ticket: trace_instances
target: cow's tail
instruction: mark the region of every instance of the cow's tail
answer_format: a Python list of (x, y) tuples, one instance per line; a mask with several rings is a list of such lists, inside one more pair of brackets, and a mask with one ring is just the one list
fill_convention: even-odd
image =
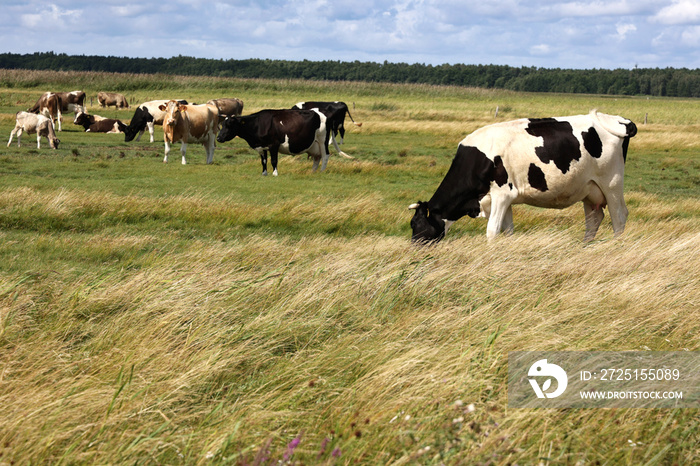
[[(598, 113), (597, 109), (592, 109), (590, 114), (606, 131), (620, 138), (624, 138), (634, 136), (629, 134), (628, 127), (629, 124), (635, 125), (629, 120), (624, 119), (621, 117), (611, 117), (607, 115)], [(617, 125), (611, 124), (610, 119), (615, 119)]]
[(347, 109), (347, 113), (354, 125), (361, 127), (363, 123), (361, 122), (359, 123), (355, 122), (355, 121), (351, 115), (349, 109)]

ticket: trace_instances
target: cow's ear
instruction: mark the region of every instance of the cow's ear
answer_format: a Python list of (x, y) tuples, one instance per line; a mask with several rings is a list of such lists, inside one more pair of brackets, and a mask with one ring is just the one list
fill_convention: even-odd
[(158, 108), (162, 111), (165, 111), (166, 109), (165, 105), (161, 104)]

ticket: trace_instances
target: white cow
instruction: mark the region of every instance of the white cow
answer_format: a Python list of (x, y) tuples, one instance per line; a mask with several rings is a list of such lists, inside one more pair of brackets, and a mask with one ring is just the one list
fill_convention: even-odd
[(442, 238), (453, 222), (466, 215), (471, 217), (484, 216), (488, 218), (487, 236), (490, 240), (503, 231), (509, 233), (513, 231), (512, 204), (523, 204), (551, 208), (564, 208), (582, 200), (586, 217), (585, 242), (593, 239), (603, 218), (603, 207), (608, 206), (615, 236), (623, 232), (628, 214), (623, 197), (624, 165), (630, 138), (638, 131), (634, 123), (621, 117), (602, 114), (594, 110), (586, 115), (538, 119), (523, 119), (486, 126), (467, 136), (459, 145), (456, 155), (448, 172), (430, 201), (413, 204), (408, 208), (417, 210), (411, 222), (414, 241), (436, 241)]
[(17, 136), (18, 147), (21, 147), (21, 136), (23, 131), (29, 134), (37, 133), (37, 148), (40, 148), (40, 143), (41, 137), (47, 137), (51, 148), (57, 149), (60, 142), (55, 133), (53, 123), (51, 119), (43, 115), (21, 111), (16, 114), (16, 123), (15, 127), (12, 131), (7, 146), (9, 147), (12, 142), (13, 136)]

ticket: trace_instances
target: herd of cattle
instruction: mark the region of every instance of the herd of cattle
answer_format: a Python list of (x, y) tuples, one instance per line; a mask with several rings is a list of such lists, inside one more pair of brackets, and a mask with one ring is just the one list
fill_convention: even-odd
[[(487, 218), (487, 238), (493, 238), (502, 232), (513, 233), (512, 205), (519, 204), (561, 209), (582, 201), (584, 206), (586, 230), (584, 240), (589, 241), (594, 238), (604, 216), (603, 207), (608, 207), (615, 236), (623, 232), (628, 214), (623, 195), (624, 169), (630, 138), (636, 135), (637, 127), (631, 120), (594, 111), (590, 114), (555, 118), (523, 119), (490, 125), (474, 131), (461, 141), (448, 172), (430, 200), (408, 206), (416, 211), (411, 221), (413, 241), (424, 243), (440, 241), (455, 221), (465, 216)], [(127, 142), (140, 139), (147, 128), (154, 143), (154, 125), (163, 125), (166, 163), (172, 143), (180, 142), (183, 165), (188, 143), (200, 143), (205, 147), (208, 163), (212, 163), (215, 141), (222, 143), (239, 136), (260, 154), (263, 174), (267, 175), (267, 155), (269, 151), (274, 175), (278, 175), (277, 164), (279, 153), (295, 155), (306, 153), (313, 159), (313, 170), (326, 168), (331, 140), (338, 154), (351, 158), (338, 148), (337, 135), (343, 140), (346, 113), (358, 127), (344, 102), (300, 102), (290, 109), (266, 110), (242, 116), (243, 104), (239, 99), (216, 99), (200, 105), (190, 104), (184, 100), (163, 100), (146, 102), (138, 106), (128, 126), (120, 121), (87, 114), (84, 104), (85, 92), (76, 91), (67, 93), (45, 93), (27, 112), (18, 112), (8, 145), (16, 134), (19, 142), (22, 132), (37, 133), (37, 147), (45, 136), (53, 149), (59, 147), (53, 123), (56, 119), (61, 132), (61, 112), (72, 111), (76, 114), (74, 122), (89, 132), (123, 132)], [(113, 105), (119, 108), (128, 108), (128, 102), (118, 93), (100, 93), (97, 98), (102, 107)]]

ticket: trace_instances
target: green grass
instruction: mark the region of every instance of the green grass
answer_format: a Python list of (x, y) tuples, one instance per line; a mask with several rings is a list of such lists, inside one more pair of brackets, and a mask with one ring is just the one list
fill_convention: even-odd
[[(342, 98), (363, 127), (350, 126), (343, 149), (355, 160), (332, 156), (326, 173), (313, 173), (306, 157), (280, 157), (280, 177), (262, 177), (258, 155), (239, 140), (217, 146), (213, 165), (204, 165), (204, 149), (190, 144), (186, 167), (176, 154), (164, 165), (160, 129), (155, 142), (123, 143), (123, 136), (82, 134), (66, 117), (59, 150), (36, 149), (35, 138), (25, 136), (23, 148), (0, 146), (0, 409), (0, 464), (269, 464), (274, 460), (312, 464), (691, 464), (700, 454), (700, 420), (697, 409), (608, 409), (520, 410), (507, 407), (507, 357), (510, 350), (699, 350), (697, 303), (700, 269), (697, 101), (526, 94), (429, 86), (178, 78), (124, 75), (2, 72), (0, 82), (0, 134), (9, 135), (15, 111), (29, 107), (44, 89), (128, 90), (138, 101), (175, 95), (200, 100), (227, 95), (243, 98), (246, 113), (265, 106), (286, 107), (301, 100)], [(461, 219), (438, 247), (411, 247), (408, 204), (430, 198), (447, 169), (459, 141), (472, 129), (493, 122), (496, 104), (499, 119), (584, 113), (594, 107), (636, 119), (641, 132), (631, 142), (625, 177), (629, 219), (624, 237), (614, 241), (607, 217), (595, 242), (583, 245), (583, 209), (547, 210), (518, 206), (514, 209), (515, 235), (486, 243), (484, 220)], [(133, 112), (90, 108), (91, 112), (128, 119)]]

